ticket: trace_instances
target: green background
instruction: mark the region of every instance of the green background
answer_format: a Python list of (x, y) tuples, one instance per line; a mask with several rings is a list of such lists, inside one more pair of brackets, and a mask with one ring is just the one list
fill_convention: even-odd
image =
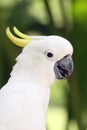
[(11, 29), (14, 25), (15, 26), (20, 30), (25, 33), (29, 35), (59, 35), (64, 37), (68, 39), (72, 44), (74, 48), (74, 53), (73, 57), (74, 61), (74, 71), (72, 75), (68, 80), (56, 82), (51, 89), (51, 99), (49, 104), (49, 108), (47, 114), (47, 130), (86, 130), (87, 128), (87, 0), (0, 0), (0, 87), (1, 87), (8, 81), (12, 67), (15, 63), (15, 59), (17, 55), (21, 52), (21, 48), (15, 46), (15, 45), (11, 44), (10, 40), (6, 37), (5, 30), (8, 25)]

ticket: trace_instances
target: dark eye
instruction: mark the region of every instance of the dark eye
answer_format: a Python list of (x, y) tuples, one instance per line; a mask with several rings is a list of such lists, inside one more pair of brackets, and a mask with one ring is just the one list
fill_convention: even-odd
[(53, 57), (53, 53), (51, 52), (47, 52), (47, 57), (52, 58)]

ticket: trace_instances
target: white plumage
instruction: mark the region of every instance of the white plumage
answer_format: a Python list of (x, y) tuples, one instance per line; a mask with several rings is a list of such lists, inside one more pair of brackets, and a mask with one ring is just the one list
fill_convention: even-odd
[[(23, 50), (21, 54), (16, 58), (17, 62), (15, 66), (13, 68), (10, 79), (9, 79), (7, 84), (0, 90), (0, 130), (46, 130), (46, 114), (50, 96), (50, 87), (55, 80), (56, 75), (55, 77), (54, 67), (56, 62), (62, 60), (65, 56), (69, 55), (71, 56), (73, 52), (73, 49), (70, 43), (65, 39), (61, 37), (57, 36), (48, 36), (46, 37), (42, 37), (32, 40), (31, 41)], [(47, 56), (49, 52), (53, 54), (53, 56)], [(33, 39), (33, 38), (34, 37), (30, 38)]]

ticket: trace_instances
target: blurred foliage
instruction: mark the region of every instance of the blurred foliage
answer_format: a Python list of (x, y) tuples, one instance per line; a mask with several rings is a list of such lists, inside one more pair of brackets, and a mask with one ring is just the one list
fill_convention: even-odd
[[(67, 118), (66, 120), (62, 114), (64, 115), (64, 113), (61, 114), (61, 117), (65, 119), (66, 123), (63, 128), (59, 128), (59, 129), (64, 130), (69, 130), (73, 129), (75, 130), (72, 125), (71, 126), (70, 128), (70, 124), (76, 124), (76, 129), (81, 130), (85, 130), (87, 127), (87, 74), (87, 62), (86, 58), (87, 54), (87, 42), (86, 44), (87, 38), (87, 0), (7, 0), (0, 0), (0, 87), (2, 87), (7, 81), (12, 67), (15, 63), (15, 58), (21, 51), (21, 49), (9, 43), (11, 42), (6, 38), (5, 30), (6, 26), (10, 26), (12, 28), (14, 25), (23, 32), (28, 34), (31, 35), (60, 35), (66, 38), (73, 44), (74, 50), (74, 55), (73, 55), (75, 67), (74, 71), (72, 75), (69, 79), (69, 83), (66, 81), (62, 81), (54, 83), (56, 84), (52, 87), (50, 105), (53, 108), (54, 106), (54, 113), (56, 117), (58, 115), (56, 114), (55, 113), (55, 107), (57, 107), (57, 109), (61, 108), (61, 110), (63, 109), (67, 111)], [(51, 129), (48, 122), (47, 126), (48, 130)], [(53, 113), (53, 109), (52, 109), (51, 113)], [(51, 114), (50, 117), (51, 119)]]

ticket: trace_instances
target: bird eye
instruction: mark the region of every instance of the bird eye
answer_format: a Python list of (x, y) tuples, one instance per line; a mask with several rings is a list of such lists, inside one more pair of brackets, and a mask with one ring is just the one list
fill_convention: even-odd
[(53, 53), (51, 52), (47, 52), (47, 57), (52, 58), (53, 57)]

